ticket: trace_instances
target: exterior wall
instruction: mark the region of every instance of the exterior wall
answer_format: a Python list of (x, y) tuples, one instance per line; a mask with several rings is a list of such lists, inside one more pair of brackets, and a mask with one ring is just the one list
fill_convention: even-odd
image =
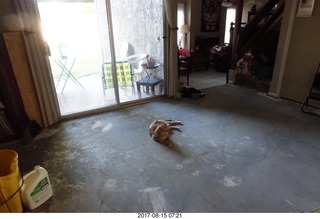
[[(140, 53), (146, 53), (156, 57), (156, 59), (163, 63), (163, 38), (164, 34), (162, 30), (163, 30), (163, 6), (162, 1), (158, 1), (124, 0), (119, 1), (117, 0), (113, 0), (112, 3), (113, 14), (114, 16), (112, 21), (113, 23), (113, 28), (115, 35), (115, 44), (117, 48), (122, 42), (128, 42), (130, 46), (129, 55)], [(123, 29), (124, 26), (127, 29)], [(120, 33), (122, 34), (115, 34)]]
[[(148, 54), (155, 57), (159, 62), (163, 63), (164, 46), (163, 45), (163, 6), (162, 1), (154, 1), (124, 0), (113, 0), (111, 3), (111, 8), (115, 48), (116, 53), (120, 51), (122, 44), (126, 41), (129, 45), (129, 50), (127, 55), (140, 54)], [(101, 36), (104, 53), (104, 61), (111, 60), (108, 30), (103, 28), (108, 26), (106, 13), (105, 0), (96, 0), (97, 4), (97, 11), (99, 14), (99, 22), (101, 27)]]

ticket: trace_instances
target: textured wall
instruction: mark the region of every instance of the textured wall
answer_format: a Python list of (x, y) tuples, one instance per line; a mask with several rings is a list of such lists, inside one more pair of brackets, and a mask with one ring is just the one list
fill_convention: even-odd
[[(130, 46), (129, 49), (129, 55), (137, 53), (145, 53), (156, 57), (161, 62), (163, 62), (163, 19), (163, 4), (162, 0), (143, 1), (135, 0), (111, 0), (112, 14), (116, 52), (119, 50), (123, 42), (128, 42)], [(1, 0), (0, 5), (0, 18), (1, 16), (0, 29), (1, 32), (10, 31), (13, 25), (7, 24), (8, 20), (12, 22), (12, 19), (5, 19), (9, 16), (14, 14), (14, 6), (12, 0)], [(105, 7), (101, 2), (105, 1), (98, 0), (99, 5), (97, 7), (100, 14), (100, 23), (102, 26), (107, 27), (107, 22), (102, 20), (101, 19), (106, 19), (105, 12)], [(107, 30), (103, 30), (105, 43), (109, 39)]]
[[(116, 52), (118, 54), (124, 41), (129, 43), (129, 48), (128, 55), (140, 53), (145, 53), (154, 56), (158, 61), (163, 62), (163, 18), (163, 7), (162, 0), (145, 1), (135, 0), (111, 0), (111, 8), (115, 47)], [(105, 12), (102, 1), (99, 5), (98, 9), (100, 16), (100, 23), (107, 27)], [(107, 49), (109, 45), (107, 42), (108, 41), (107, 30), (103, 30), (103, 38), (105, 39), (105, 43), (104, 47)]]

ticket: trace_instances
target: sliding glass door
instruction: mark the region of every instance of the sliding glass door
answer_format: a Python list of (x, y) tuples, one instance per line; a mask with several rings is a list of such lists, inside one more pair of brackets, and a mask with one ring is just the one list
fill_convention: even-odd
[(60, 109), (62, 116), (109, 107), (119, 107), (123, 103), (139, 101), (145, 98), (151, 98), (155, 96), (164, 94), (164, 81), (165, 75), (163, 67), (163, 5), (162, 0), (146, 1), (130, 0), (38, 0), (38, 4), (44, 35), (51, 52), (50, 62)]
[[(163, 62), (164, 58), (163, 45), (163, 9), (162, 0), (149, 1), (131, 0), (110, 0), (110, 4), (113, 34), (113, 39), (115, 51), (115, 57), (118, 70), (118, 65), (124, 65), (123, 68), (126, 69), (130, 65), (132, 72), (132, 78), (128, 77), (128, 72), (125, 72), (125, 77), (120, 77), (118, 72), (118, 88), (120, 96), (120, 102), (124, 102), (130, 100), (150, 97), (163, 94), (164, 90), (164, 81)], [(149, 83), (149, 87), (144, 85)], [(132, 80), (126, 80), (130, 78)]]

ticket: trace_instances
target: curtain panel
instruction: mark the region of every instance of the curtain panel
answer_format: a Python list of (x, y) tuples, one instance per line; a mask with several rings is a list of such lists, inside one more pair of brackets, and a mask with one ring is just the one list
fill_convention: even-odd
[(23, 34), (33, 79), (36, 88), (37, 98), (40, 104), (41, 114), (43, 118), (44, 124), (38, 124), (44, 127), (48, 127), (58, 122), (59, 116), (59, 112), (56, 97), (55, 89), (53, 79), (51, 73), (51, 69), (49, 59), (49, 50), (47, 45), (43, 38), (41, 29), (40, 20), (40, 16), (37, 3), (37, 0), (14, 0), (14, 4), (21, 23), (21, 30)]
[(177, 68), (178, 57), (177, 52), (178, 54), (177, 45), (177, 29), (178, 31), (177, 22), (177, 1), (175, 0), (164, 0), (165, 9), (166, 13), (167, 21), (169, 25), (169, 29), (168, 33), (169, 37), (168, 50), (168, 54), (167, 67), (168, 71), (167, 76), (168, 92), (168, 96), (171, 97), (175, 96), (175, 95), (179, 88), (178, 83), (178, 66)]

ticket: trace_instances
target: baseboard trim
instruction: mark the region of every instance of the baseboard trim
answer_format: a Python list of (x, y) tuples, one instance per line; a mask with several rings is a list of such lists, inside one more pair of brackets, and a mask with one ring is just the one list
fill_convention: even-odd
[(268, 96), (273, 97), (278, 99), (279, 97), (276, 93), (272, 92), (268, 92)]

